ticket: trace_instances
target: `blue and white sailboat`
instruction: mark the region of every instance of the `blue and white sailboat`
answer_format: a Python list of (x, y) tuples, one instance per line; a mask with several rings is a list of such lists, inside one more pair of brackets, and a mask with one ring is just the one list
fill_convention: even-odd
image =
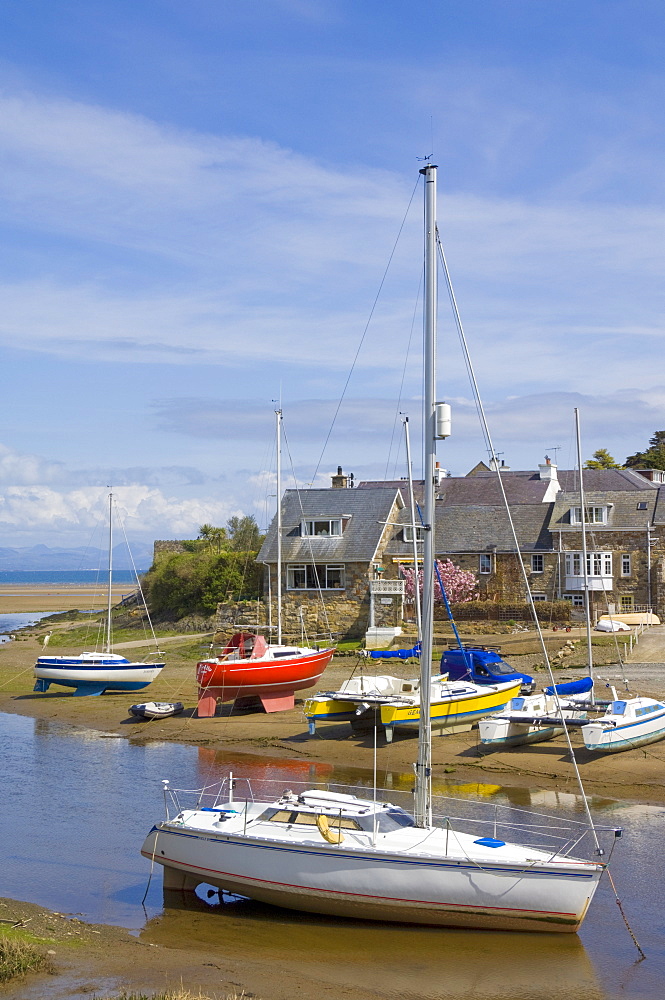
[[(57, 656), (45, 655), (38, 657), (33, 671), (36, 679), (33, 691), (46, 692), (53, 683), (74, 689), (74, 696), (100, 695), (107, 691), (138, 691), (148, 686), (159, 674), (166, 663), (152, 661), (134, 662), (119, 654), (113, 652), (112, 639), (113, 517), (113, 494), (109, 493), (109, 544), (107, 612), (103, 650), (85, 651), (78, 654)], [(153, 656), (161, 656), (156, 647)]]

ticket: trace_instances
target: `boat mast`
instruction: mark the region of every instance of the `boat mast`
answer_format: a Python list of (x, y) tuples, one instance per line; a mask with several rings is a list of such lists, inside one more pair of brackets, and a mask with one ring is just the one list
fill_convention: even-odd
[(416, 507), (414, 494), (412, 468), (409, 427), (409, 419), (407, 415), (403, 420), (405, 435), (406, 453), (412, 529), (413, 536), (414, 582), (414, 596), (416, 615), (417, 639), (420, 643), (422, 636), (422, 622), (419, 577), (419, 560), (417, 534)]
[(112, 511), (113, 495), (111, 491), (109, 494), (109, 528), (108, 551), (108, 585), (107, 608), (106, 637), (104, 652), (109, 654), (112, 652), (111, 637), (111, 619), (112, 597), (112, 546), (113, 542), (112, 523)]
[(433, 641), (434, 571), (434, 498), (436, 450), (436, 425), (435, 402), (437, 272), (436, 267), (436, 166), (429, 163), (419, 171), (425, 177), (424, 192), (425, 222), (424, 309), (424, 402), (423, 423), (424, 445), (424, 514), (422, 632), (422, 642), (420, 660), (420, 706), (418, 760), (415, 767), (416, 776), (415, 787), (414, 816), (417, 827), (428, 827), (431, 823), (431, 745), (430, 692)]
[(277, 482), (276, 486), (277, 498), (277, 578), (276, 582), (277, 618), (277, 643), (282, 644), (282, 521), (281, 498), (281, 437), (282, 409), (275, 410), (276, 418), (276, 472)]
[(579, 409), (574, 407), (576, 431), (577, 457), (579, 476), (581, 529), (582, 529), (582, 552), (586, 626), (588, 666), (588, 675), (593, 676), (593, 664), (589, 586), (589, 573), (586, 534), (586, 514), (581, 452), (581, 439)]

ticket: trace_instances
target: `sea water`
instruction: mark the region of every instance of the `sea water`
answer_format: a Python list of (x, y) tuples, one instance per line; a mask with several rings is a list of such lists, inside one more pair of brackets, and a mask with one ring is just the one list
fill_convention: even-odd
[[(98, 580), (102, 580), (106, 583), (108, 570), (91, 569), (92, 570), (58, 570), (16, 571), (0, 570), (0, 590), (3, 584), (20, 585), (34, 584), (42, 586), (57, 585), (94, 585)], [(113, 577), (114, 583), (133, 583), (136, 577), (132, 570), (119, 570), (113, 570)], [(139, 575), (146, 570), (137, 569)]]

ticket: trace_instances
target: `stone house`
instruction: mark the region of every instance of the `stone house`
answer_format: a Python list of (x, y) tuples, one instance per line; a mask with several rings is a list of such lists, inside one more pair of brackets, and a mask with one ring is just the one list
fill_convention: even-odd
[[(382, 580), (385, 547), (404, 504), (401, 492), (389, 483), (367, 490), (352, 489), (340, 469), (331, 489), (286, 490), (281, 501), (282, 533), (282, 610), (284, 634), (293, 637), (303, 634), (311, 641), (316, 637), (327, 638), (330, 634), (350, 638), (359, 638), (365, 635), (369, 624), (397, 626), (403, 617), (403, 581), (395, 578), (385, 585)], [(277, 565), (277, 530), (275, 517), (257, 558), (265, 566), (264, 595), (270, 607), (272, 622), (276, 621)]]
[[(413, 531), (406, 480), (353, 482), (339, 471), (330, 490), (287, 490), (282, 499), (283, 545), (283, 617), (285, 634), (363, 636), (369, 626), (397, 626), (404, 615), (404, 586), (398, 567), (413, 564)], [(480, 462), (466, 477), (449, 477), (442, 473), (436, 486), (436, 558), (447, 559), (477, 575), (480, 599), (522, 602), (527, 598), (518, 559), (522, 559), (535, 601), (568, 599), (573, 607), (585, 607), (578, 472), (559, 469), (547, 459), (534, 471), (513, 471), (502, 467), (501, 476), (518, 542), (517, 551), (496, 473)], [(584, 470), (589, 592), (593, 618), (605, 612), (646, 608), (665, 610), (665, 474), (655, 470), (600, 470)], [(276, 568), (276, 525), (274, 521), (257, 559), (265, 565), (265, 590), (275, 620)], [(422, 496), (422, 482), (414, 483), (417, 503)], [(416, 527), (418, 541), (424, 529)]]
[[(627, 612), (651, 607), (656, 612), (663, 607), (663, 579), (662, 564), (665, 536), (665, 488), (652, 470), (640, 471), (625, 470), (584, 470), (588, 585), (592, 619), (610, 610)], [(580, 607), (584, 607), (584, 580), (579, 483), (577, 473), (562, 473), (561, 488), (553, 508), (548, 527), (558, 558), (558, 594)]]
[[(589, 587), (592, 615), (596, 618), (608, 610), (665, 609), (665, 474), (657, 470), (584, 470)], [(502, 470), (501, 476), (530, 588), (535, 601), (568, 599), (574, 607), (584, 608), (584, 576), (581, 561), (582, 545), (578, 471), (560, 470), (547, 459), (536, 471)], [(435, 554), (477, 574), (480, 599), (524, 601), (526, 594), (512, 533), (496, 473), (480, 462), (466, 477), (442, 477), (437, 490)], [(386, 577), (398, 575), (399, 565), (413, 563), (411, 515), (405, 504), (384, 553)], [(399, 484), (406, 502), (406, 483)]]

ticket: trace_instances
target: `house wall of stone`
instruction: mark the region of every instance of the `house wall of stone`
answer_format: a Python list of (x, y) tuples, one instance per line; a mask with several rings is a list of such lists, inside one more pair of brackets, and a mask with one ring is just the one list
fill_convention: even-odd
[(182, 553), (186, 551), (184, 540), (157, 540), (154, 542), (153, 553), (153, 561), (156, 561), (159, 555), (166, 553)]
[[(359, 602), (337, 592), (324, 592), (320, 595), (314, 591), (285, 592), (282, 601), (282, 624), (283, 640), (290, 642), (300, 642), (304, 632), (306, 642), (329, 642), (331, 635), (336, 642), (343, 639), (352, 640), (363, 638), (369, 622), (369, 599)], [(228, 635), (244, 626), (268, 625), (269, 619), (274, 627), (277, 621), (277, 606), (274, 598), (269, 609), (268, 600), (261, 602), (227, 602), (218, 605), (215, 620), (215, 631)], [(273, 627), (270, 634), (274, 640), (275, 631)]]
[[(589, 529), (587, 533), (587, 547), (589, 551), (612, 551), (613, 586), (611, 592), (592, 592), (592, 601), (598, 613), (604, 613), (606, 601), (614, 602), (618, 612), (621, 595), (631, 595), (635, 606), (644, 606), (649, 604), (648, 558), (647, 557), (646, 527), (641, 529), (618, 531)], [(651, 604), (656, 612), (664, 607), (663, 597), (662, 562), (665, 549), (662, 528), (651, 531), (654, 541), (651, 547)], [(582, 532), (566, 532), (562, 539), (562, 551), (582, 551)], [(621, 558), (623, 554), (631, 555), (631, 576), (621, 576)], [(562, 571), (565, 575), (564, 555), (562, 555)]]
[[(301, 631), (301, 614), (304, 621), (306, 634), (311, 638), (327, 639), (330, 633), (337, 637), (351, 640), (363, 637), (369, 624), (369, 566), (364, 563), (345, 563), (345, 586), (344, 591), (286, 590), (286, 566), (283, 570), (282, 614), (284, 638), (300, 641)], [(264, 586), (266, 617), (267, 622), (268, 594), (271, 595), (273, 625), (277, 619), (276, 590), (276, 565), (265, 566)], [(393, 624), (394, 611), (392, 608), (382, 613), (381, 624)], [(389, 622), (383, 622), (383, 617), (390, 618)], [(335, 562), (331, 557), (328, 562)]]
[[(523, 601), (526, 597), (523, 577), (518, 558), (515, 553), (492, 552), (492, 572), (488, 574), (480, 574), (480, 553), (452, 554), (437, 554), (438, 559), (449, 559), (457, 566), (464, 570), (473, 572), (478, 581), (478, 591), (481, 600), (508, 600)], [(544, 572), (534, 573), (531, 568), (531, 553), (523, 553), (522, 557), (526, 570), (530, 588), (533, 592), (546, 594), (549, 600), (558, 597), (558, 553), (543, 552)]]

